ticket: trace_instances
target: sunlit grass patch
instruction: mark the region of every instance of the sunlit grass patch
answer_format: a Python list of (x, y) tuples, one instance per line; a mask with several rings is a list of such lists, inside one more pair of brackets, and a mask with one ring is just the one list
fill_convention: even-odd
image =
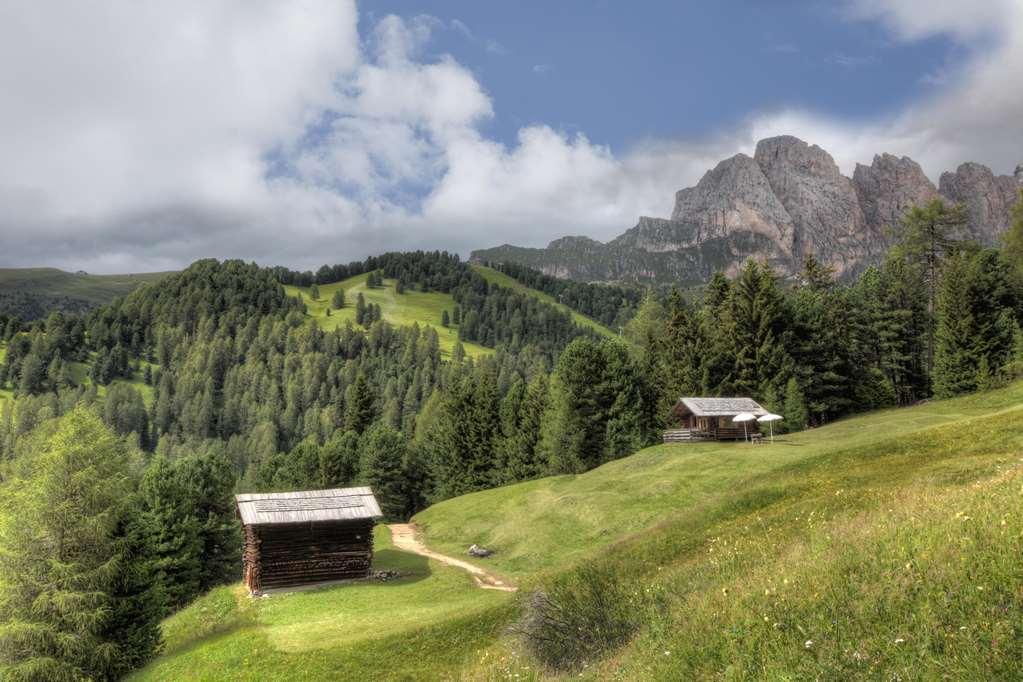
[[(301, 298), (307, 308), (307, 314), (314, 318), (321, 328), (331, 330), (350, 322), (354, 324), (356, 315), (355, 308), (358, 294), (362, 293), (367, 304), (380, 305), (383, 319), (396, 326), (409, 326), (415, 323), (423, 327), (429, 326), (437, 331), (440, 348), (444, 357), (449, 355), (458, 339), (457, 327), (453, 325), (447, 328), (441, 325), (442, 312), (446, 309), (450, 316), (456, 304), (451, 295), (437, 292), (424, 292), (406, 289), (400, 294), (396, 293), (395, 280), (384, 280), (382, 287), (368, 287), (366, 283), (368, 274), (353, 276), (340, 282), (318, 285), (319, 299), (313, 300), (309, 288), (286, 285), (285, 290), (288, 295)], [(489, 349), (474, 343), (462, 342), (466, 354), (475, 357), (494, 352)], [(338, 310), (331, 309), (331, 302), (335, 291), (340, 288), (345, 291), (345, 306)]]

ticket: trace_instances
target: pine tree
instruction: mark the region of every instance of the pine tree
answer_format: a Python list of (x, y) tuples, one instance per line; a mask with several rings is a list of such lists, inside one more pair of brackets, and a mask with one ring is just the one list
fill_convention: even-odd
[(408, 487), (404, 465), (405, 457), (405, 440), (400, 433), (383, 423), (377, 423), (364, 434), (361, 444), (361, 478), (372, 490), (385, 516), (390, 519), (403, 520), (407, 518), (410, 512), (409, 506)]
[(403, 280), (399, 278), (395, 283), (395, 293), (399, 295), (404, 294), (405, 286)]
[[(122, 441), (109, 431), (95, 414), (79, 406), (58, 421), (40, 430), (13, 483), (3, 487), (3, 507), (17, 510), (17, 521), (7, 518), (0, 527), (0, 581), (5, 587), (0, 593), (0, 675), (6, 679), (112, 679), (136, 661), (146, 661), (155, 651), (156, 614), (148, 611), (138, 597), (148, 593), (153, 584), (138, 574), (139, 584), (125, 584), (133, 557), (125, 555), (131, 543), (120, 525), (130, 489), (129, 454)], [(143, 648), (137, 651), (125, 651), (128, 641)], [(135, 614), (129, 622), (122, 617), (126, 610)]]
[(310, 296), (312, 300), (317, 301), (320, 299), (320, 294), (318, 286), (314, 283), (310, 288)]
[(461, 305), (456, 304), (453, 309), (452, 318), (452, 322), (456, 325), (460, 325), (461, 321)]
[(792, 377), (788, 381), (786, 385), (784, 403), (784, 425), (787, 431), (793, 432), (805, 429), (809, 421), (807, 408), (803, 393), (796, 379)]
[(441, 325), (446, 328), (450, 326), (450, 320), (448, 310), (444, 309), (441, 316)]
[(362, 292), (357, 293), (355, 320), (357, 325), (364, 325), (366, 320), (366, 304), (364, 296)]
[(345, 399), (346, 407), (344, 425), (345, 430), (361, 434), (374, 420), (376, 416), (374, 405), (374, 396), (364, 374), (360, 372), (347, 390)]
[(549, 406), (543, 417), (541, 444), (542, 457), (547, 460), (551, 473), (581, 473), (601, 463), (605, 455), (608, 398), (604, 377), (608, 359), (602, 346), (597, 342), (587, 338), (577, 338), (565, 348), (560, 357), (551, 381)]
[(901, 245), (904, 255), (921, 267), (927, 295), (927, 310), (930, 317), (927, 332), (927, 366), (929, 374), (933, 369), (935, 360), (935, 327), (934, 318), (943, 260), (946, 254), (953, 250), (958, 242), (954, 235), (966, 225), (967, 219), (963, 205), (948, 206), (942, 199), (935, 199), (923, 206), (912, 206), (902, 219), (903, 240)]
[(333, 308), (338, 310), (342, 309), (345, 305), (345, 293), (343, 289), (339, 287), (340, 288), (336, 289), (332, 297), (331, 304)]
[(767, 266), (759, 264), (751, 259), (744, 266), (735, 282), (727, 303), (723, 331), (731, 341), (733, 364), (729, 379), (730, 387), (741, 394), (761, 395), (769, 385), (784, 377), (784, 373), (791, 362), (786, 347), (783, 300), (774, 275)]

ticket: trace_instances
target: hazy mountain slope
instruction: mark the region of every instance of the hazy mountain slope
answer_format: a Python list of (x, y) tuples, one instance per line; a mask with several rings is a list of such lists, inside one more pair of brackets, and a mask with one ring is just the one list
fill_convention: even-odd
[(118, 296), (126, 295), (143, 283), (158, 281), (172, 273), (166, 272), (114, 275), (93, 275), (81, 272), (73, 273), (51, 268), (0, 268), (0, 312), (18, 315), (24, 319), (35, 319), (43, 317), (51, 310), (80, 312), (108, 303)]
[(788, 135), (760, 140), (753, 157), (741, 153), (723, 161), (704, 175), (696, 186), (677, 191), (671, 219), (641, 217), (635, 226), (606, 244), (580, 236), (553, 240), (546, 248), (525, 248), (506, 245), (472, 252), (475, 262), (517, 262), (554, 276), (589, 281), (670, 282), (685, 285), (702, 283), (717, 269), (732, 274), (749, 256), (771, 263), (781, 274), (797, 273), (804, 257), (810, 253), (842, 274), (852, 274), (879, 260), (898, 235), (898, 221), (908, 207), (939, 197), (966, 205), (969, 222), (965, 235), (991, 246), (1011, 223), (1010, 211), (1023, 187), (1023, 164), (1013, 176), (995, 176), (986, 166), (965, 162), (953, 172), (944, 173), (937, 188), (912, 159), (885, 154), (875, 156), (870, 167), (858, 164), (851, 178), (845, 177), (827, 151)]

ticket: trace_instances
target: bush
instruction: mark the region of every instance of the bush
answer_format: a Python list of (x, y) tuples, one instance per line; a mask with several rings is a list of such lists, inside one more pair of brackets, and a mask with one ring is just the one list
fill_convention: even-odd
[(530, 654), (546, 667), (555, 671), (567, 671), (599, 658), (608, 652), (626, 643), (638, 627), (637, 609), (633, 601), (609, 571), (589, 566), (575, 571), (548, 588), (533, 594), (518, 629)]

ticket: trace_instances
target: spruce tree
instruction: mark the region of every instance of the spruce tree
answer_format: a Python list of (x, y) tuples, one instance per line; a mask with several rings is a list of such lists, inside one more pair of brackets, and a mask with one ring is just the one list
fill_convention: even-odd
[(95, 414), (79, 406), (55, 423), (44, 426), (35, 436), (37, 440), (18, 464), (15, 479), (2, 488), (4, 514), (0, 523), (0, 583), (5, 587), (0, 593), (0, 677), (7, 679), (110, 679), (151, 657), (159, 644), (155, 629), (159, 614), (146, 609), (145, 598), (151, 596), (145, 557), (129, 556), (134, 541), (121, 525), (130, 496), (129, 451)]
[(343, 289), (339, 287), (340, 288), (336, 289), (332, 297), (331, 304), (333, 308), (338, 310), (342, 309), (345, 305), (345, 294)]
[(784, 402), (784, 425), (787, 431), (793, 432), (805, 429), (808, 424), (809, 416), (803, 393), (796, 379), (792, 376), (786, 384)]
[(364, 434), (361, 443), (361, 478), (372, 490), (384, 514), (388, 519), (405, 520), (409, 514), (408, 486), (404, 467), (405, 455), (405, 438), (398, 432), (384, 423), (377, 423)]
[(927, 298), (927, 309), (930, 319), (927, 329), (927, 367), (929, 372), (933, 369), (935, 360), (935, 328), (934, 317), (944, 257), (959, 244), (956, 236), (967, 223), (965, 208), (961, 205), (949, 206), (939, 197), (922, 206), (914, 206), (907, 211), (901, 222), (903, 237), (901, 246), (904, 254), (921, 267)]
[(346, 407), (344, 425), (345, 430), (361, 434), (375, 419), (374, 397), (365, 375), (361, 371), (346, 391), (345, 403)]
[(314, 283), (310, 288), (310, 296), (312, 300), (317, 301), (320, 299), (320, 294), (318, 286)]
[(441, 316), (441, 325), (446, 328), (450, 326), (450, 320), (448, 310), (444, 309)]
[(360, 291), (357, 295), (355, 313), (355, 320), (357, 325), (364, 325), (366, 318), (366, 304), (364, 296)]
[(456, 304), (453, 309), (452, 318), (452, 322), (456, 325), (460, 325), (461, 321), (461, 305)]

